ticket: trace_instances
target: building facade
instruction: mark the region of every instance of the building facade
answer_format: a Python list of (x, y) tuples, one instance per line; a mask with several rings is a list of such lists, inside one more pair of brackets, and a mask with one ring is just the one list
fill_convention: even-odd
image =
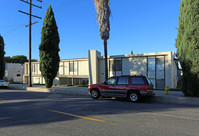
[[(57, 76), (54, 80), (53, 84), (69, 85), (88, 84), (89, 75), (88, 72), (88, 58), (83, 58), (79, 59), (69, 59), (61, 60), (59, 64), (59, 72), (58, 70)], [(32, 84), (45, 84), (45, 81), (41, 74), (39, 62), (32, 62)], [(24, 83), (28, 83), (29, 69), (28, 71), (29, 65), (28, 63), (25, 63), (24, 68), (25, 66), (24, 79)]]
[[(171, 88), (175, 88), (177, 87), (178, 75), (178, 68), (175, 57), (174, 52), (162, 52), (158, 53), (146, 53), (142, 54), (124, 55), (109, 56), (108, 59), (108, 73), (109, 77), (113, 76), (128, 75), (143, 75), (148, 77), (153, 83), (155, 88), (165, 88), (163, 87), (168, 86)], [(104, 81), (105, 79), (105, 72), (104, 74), (105, 64), (104, 57), (101, 56), (101, 53), (95, 50), (90, 50), (89, 53), (89, 70), (90, 84), (99, 83)]]
[[(174, 53), (175, 52), (161, 52), (159, 53), (146, 53), (142, 54), (124, 55), (108, 56), (108, 73), (109, 77), (113, 76), (128, 75), (143, 75), (148, 77), (153, 83), (155, 88), (163, 88), (168, 85), (171, 88), (176, 88), (178, 79), (178, 69)], [(84, 84), (91, 84), (100, 83), (104, 82), (105, 78), (104, 68), (105, 63), (104, 58), (101, 53), (95, 50), (89, 50), (88, 54), (88, 58), (72, 59), (60, 60), (59, 70), (57, 76), (54, 81), (54, 84), (67, 84), (71, 85)], [(44, 84), (45, 82), (43, 78), (39, 69), (39, 62), (32, 62), (32, 84)], [(28, 83), (28, 63), (25, 63), (24, 83)]]
[(23, 64), (17, 63), (6, 63), (5, 66), (5, 80), (11, 82), (16, 82), (21, 83), (23, 82), (24, 66)]

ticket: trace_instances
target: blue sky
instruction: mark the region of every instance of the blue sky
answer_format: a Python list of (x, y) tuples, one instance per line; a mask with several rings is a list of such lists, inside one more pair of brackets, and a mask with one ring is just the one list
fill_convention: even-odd
[[(110, 20), (111, 31), (110, 32), (110, 38), (108, 41), (108, 55), (115, 55), (130, 54), (131, 50), (135, 53), (148, 53), (153, 52), (176, 51), (175, 44), (175, 40), (177, 36), (178, 19), (179, 13), (180, 0), (126, 0), (122, 1), (116, 0), (110, 0), (111, 15)], [(98, 23), (96, 19), (96, 13), (93, 0), (43, 0), (42, 4), (36, 0), (32, 0), (34, 4), (41, 5), (43, 10), (33, 7), (33, 14), (42, 17), (42, 20), (33, 18), (33, 22), (40, 21), (32, 26), (32, 58), (39, 59), (39, 47), (44, 16), (49, 5), (51, 4), (54, 11), (60, 37), (60, 58), (63, 59), (88, 57), (88, 50), (97, 50), (104, 54), (103, 42), (99, 36), (100, 32), (99, 31)], [(28, 24), (28, 16), (17, 11), (20, 10), (28, 12), (28, 4), (24, 3), (19, 0), (0, 0), (0, 7), (0, 34), (4, 37), (6, 56), (24, 55), (28, 57), (28, 27), (24, 26)]]

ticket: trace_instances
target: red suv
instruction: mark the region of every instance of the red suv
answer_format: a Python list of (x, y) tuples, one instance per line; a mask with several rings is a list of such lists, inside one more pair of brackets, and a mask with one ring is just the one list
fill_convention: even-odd
[(153, 85), (149, 79), (142, 75), (138, 75), (140, 76), (118, 76), (112, 77), (105, 81), (104, 83), (91, 85), (88, 87), (89, 91), (89, 93), (93, 99), (97, 99), (101, 96), (109, 97), (122, 98), (127, 98), (132, 102), (139, 102), (141, 96), (151, 96), (155, 95), (152, 90), (153, 89)]

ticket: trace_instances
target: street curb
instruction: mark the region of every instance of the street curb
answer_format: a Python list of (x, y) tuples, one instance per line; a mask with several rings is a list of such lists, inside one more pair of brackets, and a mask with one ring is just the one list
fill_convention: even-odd
[(199, 98), (184, 97), (174, 96), (153, 96), (155, 97), (151, 97), (148, 99), (152, 102), (168, 103), (171, 104), (181, 104), (190, 105), (199, 106)]
[(76, 88), (74, 87), (70, 87), (64, 88), (65, 87), (61, 88), (55, 88), (57, 87), (53, 88), (37, 87), (26, 87), (26, 90), (32, 92), (41, 92), (48, 93), (63, 94), (69, 94), (76, 95), (80, 95), (87, 96), (85, 95), (89, 96), (87, 89), (88, 91), (87, 87), (85, 92), (85, 87), (76, 87), (77, 88), (76, 89), (80, 88), (84, 88), (82, 89), (83, 91), (78, 90), (79, 91), (73, 90)]
[(26, 90), (32, 92), (42, 92), (49, 93), (50, 91), (50, 89), (43, 87), (26, 87)]
[(26, 87), (29, 85), (19, 84), (8, 84), (8, 89), (12, 89), (21, 90), (26, 90)]
[(49, 91), (49, 93), (55, 93), (56, 94), (57, 93), (62, 94), (66, 94), (79, 95), (86, 96), (87, 95), (88, 96), (89, 95), (87, 90), (86, 92), (84, 91), (76, 91), (68, 89), (67, 91), (65, 90), (59, 91), (58, 92), (56, 88), (50, 88)]
[[(156, 95), (152, 97), (148, 97), (147, 100), (151, 102), (164, 103), (175, 104), (179, 104), (190, 105), (199, 106), (199, 98), (187, 97), (171, 95), (164, 95), (164, 91), (163, 94), (156, 94)], [(36, 92), (54, 93), (57, 94), (65, 94), (76, 95), (89, 96), (88, 91), (88, 89), (84, 87), (55, 87), (51, 88), (39, 87), (27, 87), (26, 89), (27, 91)]]

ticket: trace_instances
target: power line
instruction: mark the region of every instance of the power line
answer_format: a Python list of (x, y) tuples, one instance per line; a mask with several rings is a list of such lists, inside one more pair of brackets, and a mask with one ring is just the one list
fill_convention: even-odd
[(3, 28), (7, 27), (11, 27), (22, 26), (23, 25), (24, 27), (24, 24), (18, 24), (14, 25), (8, 25), (0, 26), (1, 27), (5, 27)]
[(42, 19), (42, 18), (35, 15), (30, 14), (22, 11), (21, 10), (17, 10), (20, 12), (24, 14), (26, 14), (36, 18)]
[[(43, 7), (39, 6), (35, 5), (36, 4), (31, 4), (31, 5), (41, 9)], [(24, 0), (19, 0), (25, 3), (30, 4), (29, 2)]]

